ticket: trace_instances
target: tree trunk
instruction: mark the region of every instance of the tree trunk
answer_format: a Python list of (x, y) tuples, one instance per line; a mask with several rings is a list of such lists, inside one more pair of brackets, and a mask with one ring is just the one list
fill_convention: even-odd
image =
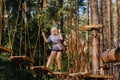
[[(89, 6), (90, 2), (91, 1), (87, 0), (87, 23), (85, 24), (89, 25), (90, 20), (89, 22), (90, 18), (89, 20), (89, 12), (90, 8), (89, 10), (90, 6), (90, 4)], [(88, 39), (89, 37), (88, 33), (90, 32), (86, 31), (86, 41), (90, 40)]]
[[(119, 36), (120, 34), (120, 0), (118, 0), (118, 6), (119, 4), (118, 11), (119, 11), (118, 15), (118, 19), (119, 23), (118, 21), (119, 32)], [(120, 45), (120, 36), (119, 37), (119, 47)]]
[(102, 33), (103, 37), (103, 51), (104, 51), (108, 48), (107, 43), (108, 45), (107, 36), (108, 33), (107, 32), (108, 27), (107, 14), (107, 3), (106, 5), (107, 1), (108, 0), (100, 0), (101, 4), (101, 22), (103, 25), (103, 29)]
[(116, 0), (117, 12), (116, 20), (117, 18), (116, 23), (117, 23), (116, 26), (116, 40), (115, 38), (116, 43), (116, 47), (118, 47), (120, 43), (120, 38), (119, 40), (120, 35), (119, 37), (120, 29), (120, 0)]
[(112, 4), (112, 0), (108, 0), (108, 49), (111, 49), (112, 47), (112, 43), (111, 45), (112, 39), (112, 6), (111, 8)]
[(0, 0), (0, 45), (1, 45), (2, 33), (2, 0)]
[[(100, 31), (100, 56), (101, 58), (102, 51), (103, 53), (103, 47), (104, 49), (103, 44), (103, 33), (102, 35), (103, 31), (103, 28), (101, 28)], [(100, 0), (100, 24), (103, 24), (103, 0)], [(100, 68), (100, 74), (103, 75), (104, 75), (104, 71), (103, 68)], [(101, 59), (100, 57), (100, 65), (101, 66), (103, 66), (103, 61)]]
[[(92, 30), (92, 35), (93, 33), (92, 40), (92, 68), (93, 74), (98, 74), (99, 66), (99, 56), (98, 58), (99, 54), (99, 42), (98, 31), (96, 30)], [(91, 19), (91, 23), (94, 24), (99, 24), (99, 19), (98, 6), (98, 1), (96, 0), (90, 0), (91, 6), (91, 15), (92, 13)]]
[(46, 0), (43, 0), (43, 12), (46, 12), (46, 7), (47, 5)]

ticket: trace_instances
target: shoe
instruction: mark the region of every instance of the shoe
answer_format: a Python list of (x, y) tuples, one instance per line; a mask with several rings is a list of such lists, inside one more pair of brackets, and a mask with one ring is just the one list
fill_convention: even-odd
[(57, 72), (61, 72), (61, 70), (57, 70)]
[(56, 74), (61, 74), (61, 70), (57, 70), (57, 71), (53, 73), (55, 74), (58, 75)]

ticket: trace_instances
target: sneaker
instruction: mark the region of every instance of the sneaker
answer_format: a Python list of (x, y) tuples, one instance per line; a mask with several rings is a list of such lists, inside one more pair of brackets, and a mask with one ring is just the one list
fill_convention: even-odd
[(61, 70), (57, 70), (57, 72), (61, 72)]
[(61, 74), (61, 70), (57, 70), (57, 71), (53, 73), (55, 74), (58, 75), (56, 74)]

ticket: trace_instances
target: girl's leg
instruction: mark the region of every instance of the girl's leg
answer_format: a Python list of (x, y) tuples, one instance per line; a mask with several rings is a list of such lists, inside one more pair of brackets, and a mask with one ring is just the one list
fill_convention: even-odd
[(57, 52), (56, 60), (57, 64), (58, 70), (61, 70), (61, 58), (62, 52)]
[(53, 59), (56, 54), (56, 51), (51, 51), (51, 53), (49, 57), (47, 62), (46, 67), (49, 67)]

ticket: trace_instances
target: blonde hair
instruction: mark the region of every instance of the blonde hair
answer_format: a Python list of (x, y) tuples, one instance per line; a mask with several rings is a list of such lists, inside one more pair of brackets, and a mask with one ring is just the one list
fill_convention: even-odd
[(56, 30), (57, 32), (57, 28), (56, 27), (52, 27), (51, 30), (52, 32), (52, 30)]

